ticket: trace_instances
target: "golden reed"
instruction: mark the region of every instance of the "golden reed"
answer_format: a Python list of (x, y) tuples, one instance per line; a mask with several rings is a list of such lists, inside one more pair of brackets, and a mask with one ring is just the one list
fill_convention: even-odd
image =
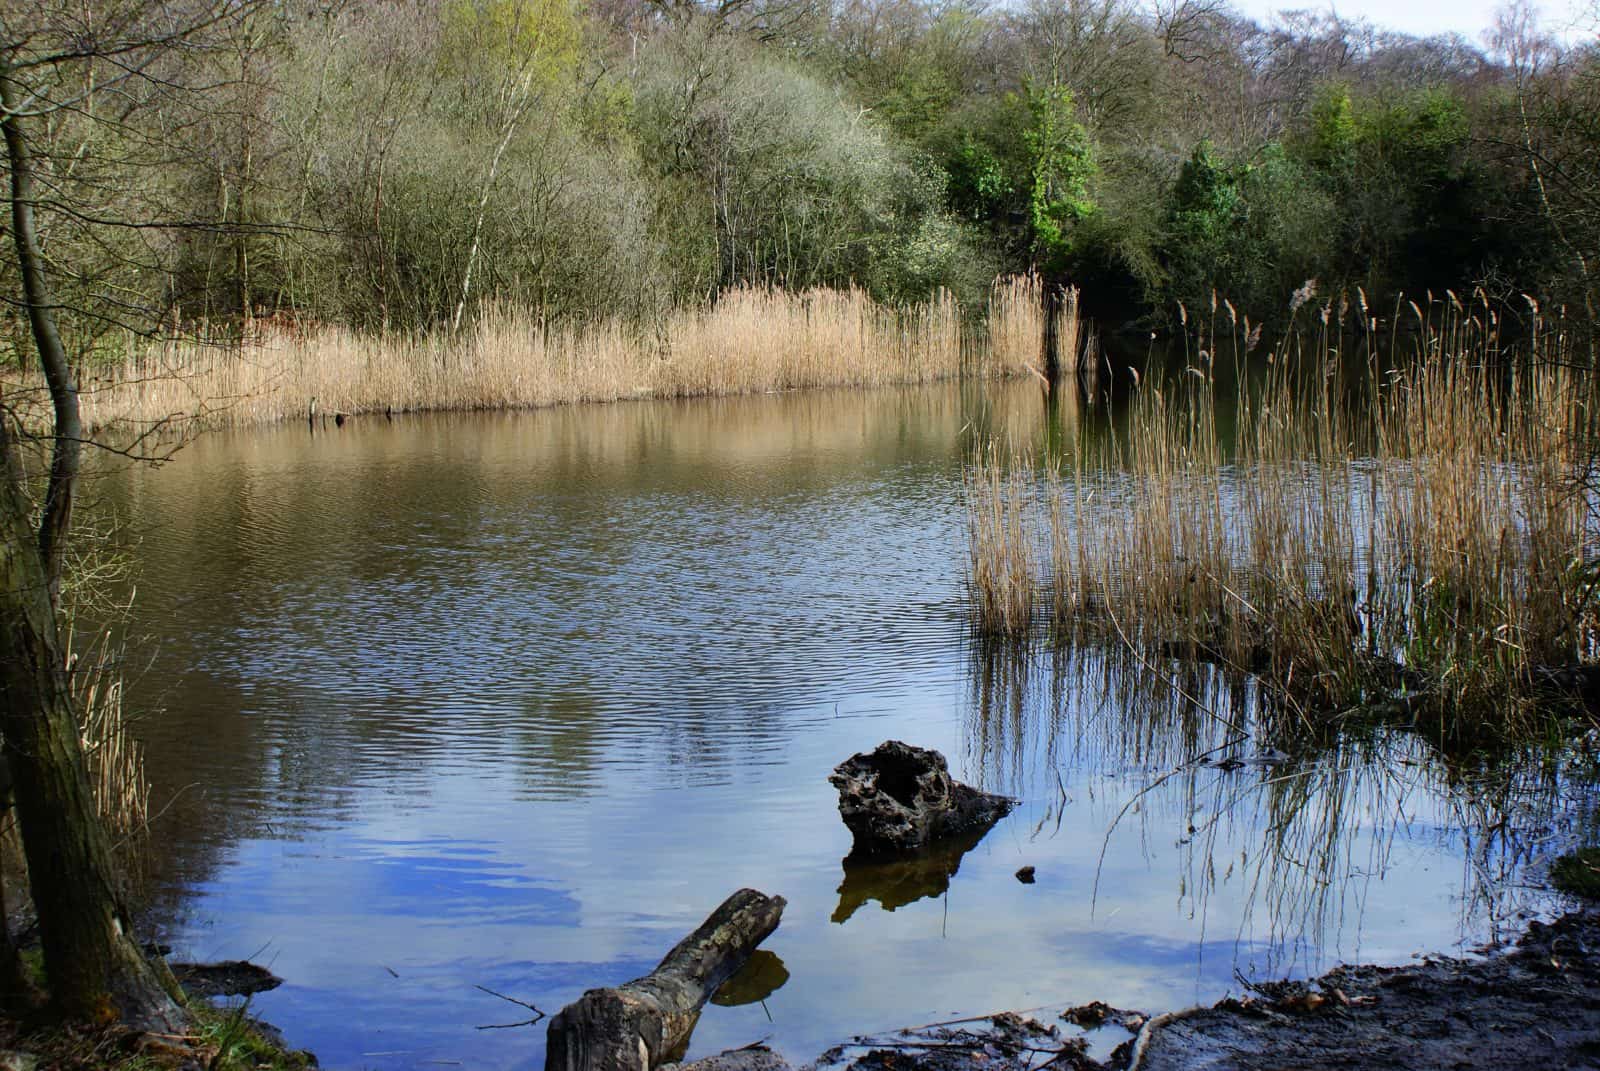
[(1078, 368), (1083, 342), (1083, 326), (1079, 312), (1079, 290), (1074, 287), (1056, 287), (1053, 304), (1049, 301), (1051, 284), (1044, 281), (1036, 272), (997, 278), (991, 290), (988, 312), (989, 359), (994, 372), (1001, 374), (1029, 374), (1045, 379), (1047, 338), (1054, 341), (1058, 358), (1058, 370), (1063, 374), (1073, 374)]
[[(1347, 364), (1327, 323), (1292, 336), (1231, 401), (1218, 396), (1213, 365), (1219, 347), (1241, 360), (1258, 336), (1245, 328), (1201, 339), (1194, 359), (1174, 377), (1145, 376), (1119, 428), (1102, 437), (1074, 442), (1043, 472), (1025, 458), (979, 454), (968, 476), (969, 584), (975, 629), (986, 635), (1016, 636), (1047, 629), (1059, 640), (1094, 636), (1157, 657), (1181, 652), (1250, 673), (1297, 711), (1325, 714), (1389, 707), (1414, 716), (1427, 708), (1456, 729), (1532, 730), (1539, 722), (1538, 685), (1551, 671), (1600, 658), (1600, 495), (1593, 477), (1600, 435), (1590, 372), (1579, 368), (1570, 333), (1537, 325), (1530, 344), (1513, 354), (1501, 344), (1497, 315), (1485, 299), (1470, 305), (1449, 295), (1426, 312), (1413, 306), (1417, 329), (1404, 345), (1368, 331), (1368, 350), (1394, 346), (1362, 368)], [(1022, 562), (1032, 563), (1032, 594), (1016, 591)]]
[[(652, 328), (608, 320), (584, 324), (551, 323), (526, 310), (493, 306), (462, 333), (369, 334), (334, 326), (261, 325), (249, 342), (218, 345), (179, 341), (145, 346), (123, 364), (84, 377), (81, 402), (88, 427), (148, 428), (165, 422), (203, 428), (303, 419), (310, 412), (354, 414), (391, 411), (504, 409), (635, 398), (748, 393), (809, 387), (869, 386), (930, 381), (986, 368), (964, 364), (961, 311), (953, 296), (941, 291), (924, 303), (897, 309), (877, 304), (861, 289), (789, 292), (750, 286), (726, 291), (712, 307), (674, 311)], [(7, 393), (20, 398), (24, 386), (7, 383)]]

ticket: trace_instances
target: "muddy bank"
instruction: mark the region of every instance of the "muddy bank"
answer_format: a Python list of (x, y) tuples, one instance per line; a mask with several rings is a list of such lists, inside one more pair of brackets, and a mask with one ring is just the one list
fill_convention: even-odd
[(1211, 1009), (1157, 1020), (1145, 1036), (1137, 1071), (1172, 1071), (1203, 1068), (1276, 1069), (1299, 1066), (1335, 1068), (1499, 1068), (1517, 1066), (1560, 1068), (1600, 1067), (1600, 915), (1592, 910), (1565, 916), (1550, 924), (1534, 923), (1515, 949), (1478, 962), (1440, 959), (1409, 966), (1338, 968), (1311, 984), (1262, 987), (1248, 999), (1223, 1001)]
[[(1514, 948), (1477, 960), (1434, 958), (1406, 966), (1337, 968), (1313, 982), (1262, 983), (1242, 998), (1229, 997), (1214, 1006), (1155, 1016), (1094, 1004), (1057, 1013), (1011, 1014), (925, 1026), (889, 1035), (858, 1038), (825, 1054), (812, 1068), (818, 1071), (1033, 1071), (1046, 1067), (1102, 1071), (1176, 1071), (1318, 1069), (1498, 1069), (1506, 1067), (1600, 1068), (1600, 908), (1571, 913), (1549, 924), (1534, 923)], [(789, 1067), (764, 1050), (726, 1054), (704, 1071), (745, 1068), (769, 1071)]]

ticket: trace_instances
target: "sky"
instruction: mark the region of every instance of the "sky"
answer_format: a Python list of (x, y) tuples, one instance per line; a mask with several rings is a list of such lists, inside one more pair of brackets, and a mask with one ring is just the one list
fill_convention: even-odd
[[(1409, 3), (1398, 0), (1338, 0), (1332, 6), (1340, 16), (1364, 18), (1381, 27), (1421, 35), (1458, 32), (1475, 44), (1482, 44), (1482, 35), (1492, 24), (1496, 9), (1502, 6), (1502, 0), (1423, 0)], [(1592, 4), (1582, 0), (1544, 0), (1537, 4), (1546, 28), (1570, 40), (1581, 10), (1592, 10)], [(1288, 8), (1326, 9), (1329, 5), (1315, 0), (1235, 0), (1234, 6), (1251, 17), (1266, 21), (1274, 12)]]

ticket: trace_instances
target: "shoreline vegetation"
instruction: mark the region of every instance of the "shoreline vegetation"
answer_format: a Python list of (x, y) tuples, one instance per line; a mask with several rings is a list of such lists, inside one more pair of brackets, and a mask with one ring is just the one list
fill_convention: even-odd
[[(1077, 289), (1055, 288), (1032, 273), (995, 280), (983, 326), (974, 332), (952, 294), (940, 290), (921, 303), (885, 306), (859, 288), (791, 291), (743, 285), (724, 292), (713, 306), (676, 310), (651, 326), (613, 318), (587, 323), (551, 323), (530, 310), (494, 305), (461, 331), (365, 333), (344, 326), (258, 320), (245, 339), (211, 343), (194, 339), (130, 343), (134, 357), (90, 371), (79, 391), (84, 423), (88, 430), (195, 430), (269, 424), (325, 415), (532, 408), (573, 403), (781, 391), (789, 389), (912, 384), (964, 376), (1046, 375), (1046, 351), (1053, 346), (1063, 375), (1076, 369), (1081, 334)], [(6, 397), (34, 399), (41, 420), (48, 397), (41, 381), (5, 382)]]
[[(1591, 667), (1600, 648), (1600, 509), (1594, 475), (1597, 434), (1591, 376), (1567, 329), (1534, 318), (1525, 342), (1502, 342), (1500, 317), (1487, 299), (1446, 297), (1414, 312), (1416, 331), (1404, 339), (1378, 335), (1363, 307), (1354, 337), (1329, 326), (1329, 314), (1352, 306), (1337, 298), (1268, 354), (1250, 354), (1260, 336), (1229, 308), (1198, 333), (1184, 368), (1141, 376), (1122, 424), (1107, 436), (1071, 440), (1041, 462), (989, 442), (969, 465), (967, 588), (974, 632), (991, 642), (1112, 643), (1153, 661), (1188, 658), (1214, 665), (1238, 685), (1258, 687), (1262, 720), (1318, 730), (1356, 718), (1396, 718), (1430, 726), (1456, 742), (1539, 737), (1549, 726), (1551, 696), (1592, 697)], [(1363, 355), (1348, 360), (1340, 347), (1353, 338)]]

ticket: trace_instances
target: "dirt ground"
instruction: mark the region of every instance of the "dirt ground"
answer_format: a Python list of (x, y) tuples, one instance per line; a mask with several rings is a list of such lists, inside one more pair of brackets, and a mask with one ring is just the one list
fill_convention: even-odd
[(1549, 925), (1535, 923), (1514, 950), (1482, 961), (1435, 960), (1413, 966), (1339, 968), (1309, 986), (1284, 986), (1249, 1001), (1225, 1001), (1210, 1010), (1175, 1018), (1151, 1032), (1138, 1071), (1227, 1068), (1285, 1071), (1297, 1068), (1372, 1068), (1377, 1069), (1600, 1068), (1600, 913), (1569, 914)]
[[(1600, 1068), (1600, 911), (1592, 909), (1534, 925), (1515, 947), (1481, 960), (1434, 959), (1398, 967), (1339, 967), (1313, 982), (1259, 984), (1249, 996), (1154, 1018), (1097, 1004), (1064, 1011), (1055, 1022), (1009, 1014), (986, 1019), (939, 1024), (879, 1037), (858, 1038), (827, 1053), (812, 1067), (822, 1071), (1034, 1071), (1045, 1067), (1081, 1071), (1276, 1071), (1361, 1069), (1405, 1069)], [(748, 1050), (716, 1069), (739, 1067), (741, 1055), (764, 1071), (787, 1066), (769, 1052)], [(1114, 1050), (1095, 1060), (1085, 1035), (1092, 1031), (1098, 1040), (1092, 1051)]]

